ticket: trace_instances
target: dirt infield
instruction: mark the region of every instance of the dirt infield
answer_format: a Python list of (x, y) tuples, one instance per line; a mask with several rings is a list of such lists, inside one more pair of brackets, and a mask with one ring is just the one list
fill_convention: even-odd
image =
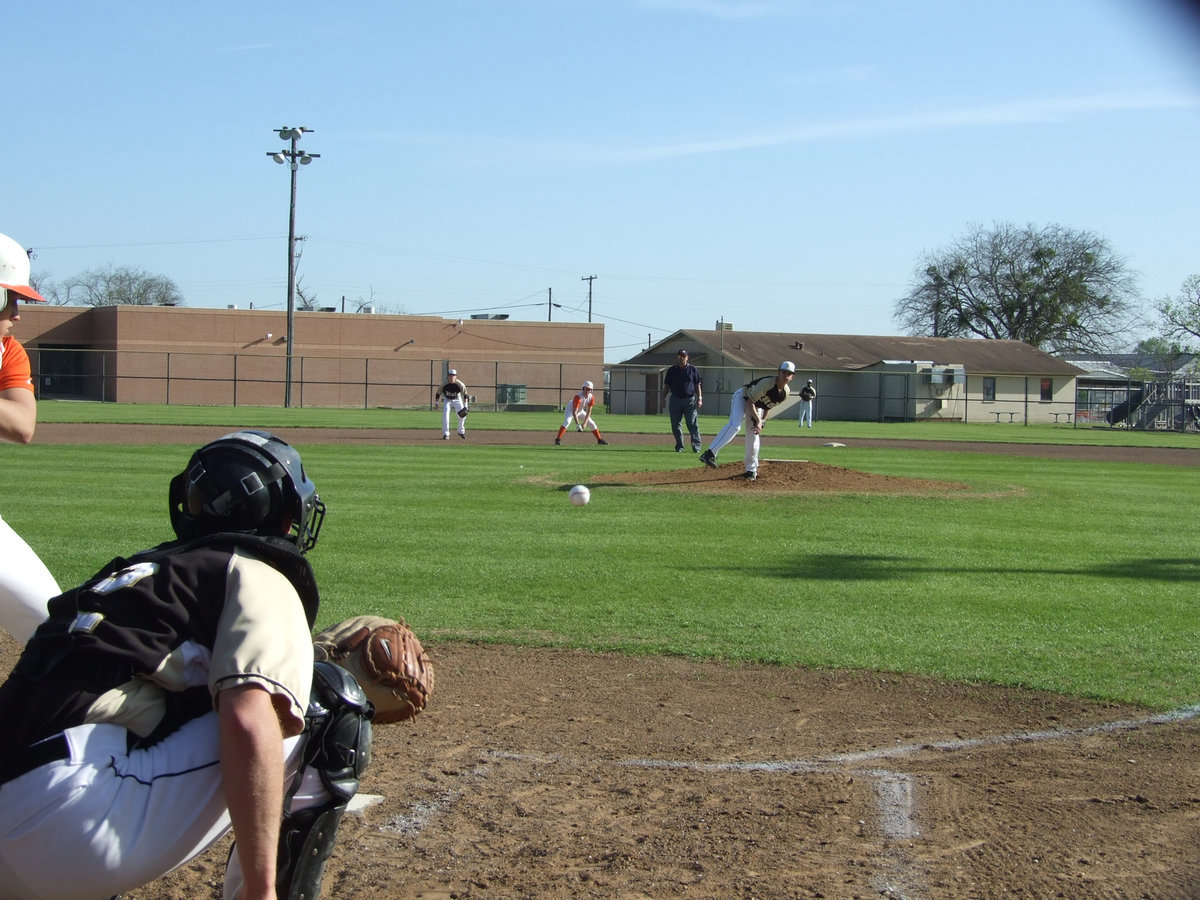
[[(761, 898), (1200, 897), (1200, 708), (1167, 715), (1028, 691), (857, 671), (826, 671), (441, 642), (424, 634), (436, 665), (438, 687), (428, 710), (412, 723), (380, 728), (362, 792), (380, 799), (346, 820), (324, 885), (326, 898)], [(666, 490), (955, 491), (960, 485), (873, 476), (831, 466), (765, 463), (758, 483), (748, 485), (733, 466), (704, 470), (690, 455), (676, 472), (599, 474), (596, 482), (656, 484)], [(126, 895), (128, 900), (219, 898), (225, 843), (155, 884)], [(0, 672), (16, 658), (14, 643), (0, 633)], [(495, 443), (529, 443), (530, 434), (500, 432)], [(208, 440), (218, 428), (175, 436), (182, 443)], [(284, 435), (299, 444), (318, 440), (298, 430)], [(342, 440), (381, 440), (381, 436), (341, 436)]]

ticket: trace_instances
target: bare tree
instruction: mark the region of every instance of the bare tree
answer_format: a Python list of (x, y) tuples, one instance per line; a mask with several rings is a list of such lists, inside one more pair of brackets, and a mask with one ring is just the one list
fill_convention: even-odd
[(368, 295), (364, 299), (361, 295), (353, 300), (354, 312), (361, 313), (368, 308), (373, 309), (377, 306), (374, 289), (370, 286)]
[(1165, 298), (1154, 305), (1160, 317), (1160, 327), (1166, 339), (1193, 344), (1195, 339), (1200, 339), (1200, 274), (1194, 274), (1185, 279), (1177, 298)]
[(91, 269), (60, 282), (54, 282), (44, 278), (38, 282), (44, 286), (39, 289), (50, 302), (57, 305), (83, 305), (96, 307), (119, 305), (164, 306), (183, 306), (184, 302), (182, 294), (173, 280), (167, 277), (128, 267), (117, 268), (110, 265), (103, 268)]
[(1021, 340), (1049, 352), (1109, 350), (1128, 345), (1137, 310), (1135, 278), (1102, 237), (1052, 224), (1041, 228), (1000, 223), (988, 230), (976, 224), (947, 248), (924, 254), (917, 264), (910, 292), (895, 303), (894, 320), (911, 335)]
[(315, 311), (318, 297), (317, 292), (307, 290), (303, 284), (303, 275), (296, 278), (295, 287), (295, 309), (301, 311)]

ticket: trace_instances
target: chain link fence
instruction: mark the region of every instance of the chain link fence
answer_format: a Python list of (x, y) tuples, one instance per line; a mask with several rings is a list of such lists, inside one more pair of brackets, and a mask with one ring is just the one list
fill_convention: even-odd
[[(949, 367), (942, 371), (861, 371), (798, 373), (794, 387), (812, 376), (818, 393), (814, 413), (817, 421), (965, 421), (1016, 425), (1034, 423), (1186, 431), (1200, 431), (1200, 381), (1081, 384), (1074, 378), (1009, 375), (977, 375)], [(43, 398), (154, 404), (217, 406), (283, 406), (285, 401), (286, 358), (253, 354), (210, 354), (181, 351), (65, 349), (28, 348), (37, 392)], [(563, 409), (585, 380), (593, 380), (607, 410), (616, 414), (661, 415), (663, 369), (614, 365), (602, 374), (588, 365), (538, 361), (460, 362), (453, 363), (478, 408), (520, 412)], [(426, 358), (345, 357), (293, 356), (292, 403), (304, 407), (428, 409), (447, 376), (449, 360)], [(745, 383), (775, 370), (700, 368), (704, 384), (704, 415), (728, 416), (732, 394)], [(798, 419), (798, 405), (781, 412), (784, 418)]]
[[(29, 352), (37, 394), (44, 399), (64, 399), (130, 403), (217, 406), (283, 406), (285, 399), (286, 358), (249, 354), (209, 354), (180, 351), (111, 351), (76, 349), (29, 348)], [(449, 360), (402, 358), (339, 358), (304, 355), (292, 357), (292, 404), (303, 407), (380, 408), (429, 408), (439, 388), (447, 380)], [(598, 382), (602, 375), (594, 366), (548, 362), (463, 362), (456, 359), (453, 364), (473, 403), (483, 408), (516, 411), (544, 411), (564, 408), (586, 379)]]
[[(1074, 377), (1025, 375), (987, 375), (970, 373), (961, 368), (898, 364), (891, 367), (856, 371), (798, 373), (792, 384), (794, 393), (811, 376), (817, 391), (814, 420), (889, 422), (953, 421), (990, 423), (1006, 425), (1047, 424), (1076, 427), (1121, 427), (1196, 431), (1200, 403), (1200, 384), (1181, 382), (1157, 385), (1133, 383), (1127, 387), (1087, 387)], [(650, 369), (644, 366), (617, 366), (609, 368), (609, 399), (612, 412), (654, 415), (662, 412), (663, 376), (667, 368)], [(728, 415), (733, 392), (755, 378), (774, 374), (774, 370), (698, 367), (703, 381), (704, 415)], [(776, 414), (783, 418), (799, 419), (798, 403)]]

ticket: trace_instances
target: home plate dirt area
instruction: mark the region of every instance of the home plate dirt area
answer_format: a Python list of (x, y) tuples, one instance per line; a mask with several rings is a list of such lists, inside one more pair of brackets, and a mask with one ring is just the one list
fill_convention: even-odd
[[(1166, 714), (1030, 691), (859, 671), (832, 671), (447, 642), (418, 629), (437, 666), (437, 686), (428, 709), (410, 723), (380, 727), (362, 787), (364, 806), (344, 820), (322, 896), (350, 900), (481, 898), (993, 898), (1200, 898), (1200, 706)], [(740, 478), (740, 455), (715, 470), (705, 469), (688, 453), (674, 472), (599, 474), (590, 484), (638, 484), (670, 490), (771, 491), (958, 491), (961, 485), (890, 478), (812, 464), (765, 462), (753, 485)], [(125, 895), (128, 900), (219, 898), (228, 840), (164, 879)], [(0, 673), (15, 661), (16, 645), (0, 633)]]

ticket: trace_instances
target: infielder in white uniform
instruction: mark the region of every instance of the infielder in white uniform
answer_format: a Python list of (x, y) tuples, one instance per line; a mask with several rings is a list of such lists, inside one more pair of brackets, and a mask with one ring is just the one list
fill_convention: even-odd
[(807, 420), (808, 427), (812, 428), (813, 418), (813, 408), (816, 395), (816, 391), (813, 379), (809, 378), (800, 392), (801, 408), (799, 419), (799, 427), (804, 427), (806, 420)]
[(701, 462), (712, 468), (717, 468), (716, 454), (739, 433), (744, 423), (747, 429), (745, 453), (745, 477), (752, 481), (756, 479), (759, 465), (760, 434), (769, 410), (787, 399), (790, 393), (789, 384), (795, 373), (795, 366), (791, 361), (781, 363), (776, 375), (761, 377), (738, 389), (732, 396), (729, 421), (715, 437), (709, 447), (700, 457)]
[[(23, 347), (11, 333), (19, 317), (18, 300), (45, 302), (43, 297), (30, 286), (30, 266), (27, 252), (9, 236), (0, 234), (0, 332), (0, 439), (22, 444), (30, 442), (36, 429), (37, 407), (28, 356)], [(60, 591), (57, 583), (40, 558), (10, 526), (0, 518), (0, 625), (23, 645), (46, 615), (46, 602)]]
[(435, 395), (435, 406), (440, 400), (443, 414), (443, 440), (449, 440), (452, 413), (456, 415), (458, 424), (457, 431), (459, 437), (465, 440), (466, 436), (465, 424), (467, 407), (467, 389), (464, 383), (459, 380), (455, 369), (448, 369), (448, 381), (438, 391)]

